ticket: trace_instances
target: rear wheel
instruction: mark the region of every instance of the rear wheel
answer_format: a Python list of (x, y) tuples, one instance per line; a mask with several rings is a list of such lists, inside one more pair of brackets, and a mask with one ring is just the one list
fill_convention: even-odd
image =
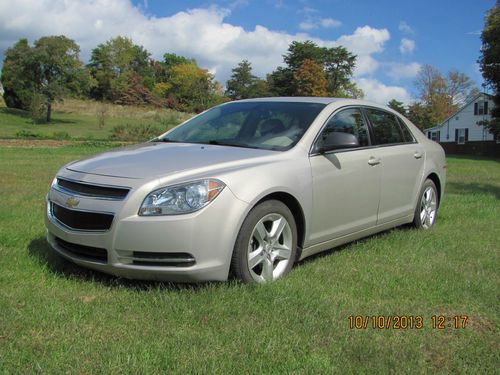
[(429, 179), (427, 179), (422, 187), (419, 195), (419, 199), (417, 203), (413, 224), (416, 228), (429, 229), (434, 225), (436, 219), (438, 207), (438, 196), (436, 187), (433, 181)]
[(286, 274), (293, 266), (297, 253), (297, 231), (295, 222), (292, 214), (286, 205), (279, 201), (269, 200), (258, 205), (252, 209), (243, 223), (237, 238), (231, 263), (232, 272), (244, 283), (263, 283), (275, 280)]

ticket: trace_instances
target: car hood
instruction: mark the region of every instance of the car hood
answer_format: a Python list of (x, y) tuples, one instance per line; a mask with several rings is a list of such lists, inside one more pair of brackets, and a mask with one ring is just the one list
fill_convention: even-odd
[(275, 151), (226, 146), (198, 144), (151, 142), (104, 153), (69, 164), (66, 168), (72, 171), (106, 176), (130, 178), (151, 178), (168, 175), (182, 171), (215, 166), (222, 163), (235, 162), (275, 154)]

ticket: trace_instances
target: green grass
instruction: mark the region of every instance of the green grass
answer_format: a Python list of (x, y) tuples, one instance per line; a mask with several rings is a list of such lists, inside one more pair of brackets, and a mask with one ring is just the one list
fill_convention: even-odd
[[(229, 282), (191, 286), (127, 281), (79, 268), (53, 255), (44, 239), (44, 195), (57, 169), (66, 162), (103, 149), (89, 147), (70, 146), (55, 149), (0, 148), (0, 373), (231, 373), (383, 373), (495, 373), (500, 362), (499, 309), (500, 163), (496, 161), (448, 158), (449, 177), (446, 195), (435, 228), (429, 232), (400, 228), (374, 236), (302, 262), (284, 280), (258, 287)], [(348, 328), (348, 315), (422, 315), (425, 327), (420, 330), (352, 329)], [(431, 329), (431, 315), (469, 315), (466, 329)]]
[[(10, 108), (0, 105), (0, 138), (38, 138), (61, 139), (71, 138), (82, 140), (106, 140), (110, 138), (113, 127), (120, 125), (148, 125), (156, 127), (165, 131), (187, 119), (191, 115), (164, 109), (146, 108), (127, 106), (121, 106), (109, 104), (102, 104), (88, 100), (67, 99), (63, 102), (55, 105), (51, 123), (40, 123), (34, 124), (28, 112)], [(99, 126), (99, 111), (105, 107), (104, 126)]]

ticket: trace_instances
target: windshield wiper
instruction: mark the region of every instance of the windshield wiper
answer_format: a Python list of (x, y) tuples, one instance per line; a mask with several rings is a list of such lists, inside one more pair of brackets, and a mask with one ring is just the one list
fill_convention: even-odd
[(159, 142), (174, 143), (178, 142), (178, 141), (167, 138), (155, 138), (150, 141), (152, 142)]
[(207, 143), (211, 145), (229, 146), (234, 147), (251, 148), (255, 149), (259, 149), (259, 147), (243, 144), (232, 142), (227, 142), (215, 140), (209, 140)]

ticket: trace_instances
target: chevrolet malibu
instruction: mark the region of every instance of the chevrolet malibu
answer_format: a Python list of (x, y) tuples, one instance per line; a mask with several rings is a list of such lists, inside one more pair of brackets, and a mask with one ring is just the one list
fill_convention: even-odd
[(224, 104), (201, 113), (150, 142), (105, 153), (66, 165), (56, 174), (47, 197), (46, 222), (48, 241), (56, 252), (82, 266), (128, 278), (180, 281), (225, 280), (232, 274), (243, 282), (267, 283), (286, 274), (298, 260), (331, 248), (400, 225), (411, 223), (417, 228), (430, 229), (434, 224), (445, 186), (446, 166), (443, 148), (428, 139), (408, 120), (389, 108), (361, 100), (322, 98), (268, 98), (245, 100)]

